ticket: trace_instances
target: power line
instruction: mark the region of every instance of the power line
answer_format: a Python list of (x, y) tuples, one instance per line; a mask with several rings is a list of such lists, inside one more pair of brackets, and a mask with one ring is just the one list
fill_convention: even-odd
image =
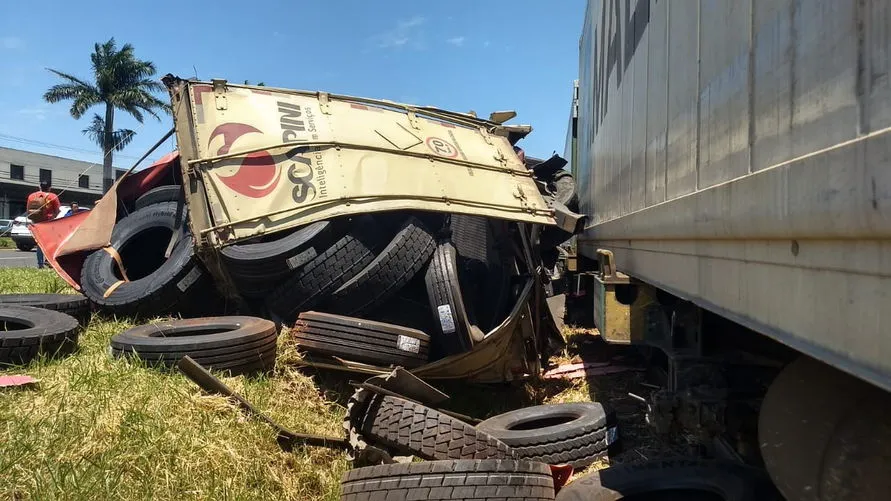
[[(0, 140), (40, 147), (51, 148), (68, 151), (98, 155), (103, 155), (101, 151), (87, 149), (70, 146), (60, 145), (52, 143), (9, 135), (0, 133)], [(115, 157), (122, 158), (137, 159), (140, 157), (118, 153), (115, 153)]]

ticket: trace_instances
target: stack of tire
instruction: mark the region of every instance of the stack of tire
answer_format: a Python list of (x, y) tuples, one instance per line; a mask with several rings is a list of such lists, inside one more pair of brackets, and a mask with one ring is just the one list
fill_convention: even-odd
[(70, 354), (77, 350), (79, 334), (89, 321), (91, 313), (88, 301), (82, 295), (66, 294), (2, 294), (0, 298), (0, 367), (8, 365), (24, 365), (40, 357), (54, 357)]
[[(341, 500), (396, 499), (453, 500), (553, 500), (555, 495), (554, 482), (550, 468), (546, 463), (533, 459), (525, 459), (504, 442), (486, 432), (450, 415), (396, 395), (372, 393), (367, 390), (359, 390), (351, 400), (348, 408), (350, 436), (361, 435), (364, 451), (372, 447), (380, 452), (373, 456), (376, 460), (363, 463), (386, 463), (357, 468), (346, 472), (341, 479)], [(424, 462), (393, 463), (394, 456), (412, 456)], [(356, 457), (362, 457), (360, 451), (354, 451)]]
[[(408, 336), (412, 345), (424, 345), (407, 361), (385, 356), (373, 358), (372, 363), (416, 365), (468, 350), (506, 317), (512, 304), (511, 276), (516, 273), (508, 222), (473, 216), (403, 211), (397, 211), (331, 219), (224, 247), (221, 252), (226, 271), (251, 311), (291, 326), (306, 311), (340, 315), (340, 326), (319, 325), (302, 340), (309, 351), (349, 358), (351, 353), (393, 352), (391, 344)], [(108, 248), (96, 250), (87, 257), (82, 270), (81, 282), (85, 295), (103, 311), (127, 316), (206, 315), (219, 310), (220, 297), (215, 293), (210, 275), (195, 256), (184, 214), (178, 214), (179, 186), (167, 185), (148, 191), (137, 200), (131, 212), (118, 219)], [(347, 328), (368, 320), (378, 322), (371, 331), (390, 330), (386, 340)], [(168, 257), (164, 257), (173, 236), (176, 241)], [(320, 322), (318, 316), (301, 322)]]
[[(423, 499), (427, 500), (488, 499), (520, 499), (551, 500), (555, 494), (553, 474), (549, 465), (570, 466), (577, 471), (605, 456), (616, 439), (615, 415), (596, 402), (544, 405), (517, 410), (495, 416), (474, 426), (453, 415), (398, 396), (360, 389), (349, 399), (347, 427), (350, 437), (361, 437), (353, 456), (372, 462), (389, 462), (398, 456), (412, 456), (426, 461), (406, 464), (386, 464), (355, 469), (343, 475), (341, 499)], [(372, 447), (376, 454), (363, 456)]]
[(467, 351), (507, 316), (510, 306), (510, 276), (512, 260), (507, 224), (480, 217), (426, 213), (391, 212), (318, 222), (269, 240), (230, 246), (222, 250), (228, 270), (243, 295), (262, 302), (273, 317), (289, 324), (295, 321), (297, 341), (306, 351), (379, 365), (414, 367), (436, 359)]

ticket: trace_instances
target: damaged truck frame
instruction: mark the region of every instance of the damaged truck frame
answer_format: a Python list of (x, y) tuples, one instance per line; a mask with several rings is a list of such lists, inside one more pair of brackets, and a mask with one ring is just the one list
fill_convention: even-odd
[[(163, 80), (170, 93), (178, 149), (147, 168), (120, 178), (90, 213), (36, 226), (34, 234), (51, 264), (69, 284), (78, 289), (85, 255), (108, 246), (115, 222), (136, 197), (162, 184), (181, 184), (177, 223), (167, 254), (180, 238), (191, 238), (203, 269), (195, 273), (209, 272), (222, 296), (244, 311), (245, 304), (221, 259), (221, 249), (260, 236), (295, 229), (318, 221), (399, 210), (472, 215), (509, 222), (514, 261), (513, 307), (502, 322), (475, 340), (472, 350), (423, 365), (412, 372), (424, 378), (463, 378), (481, 381), (504, 381), (538, 374), (548, 357), (564, 344), (544, 300), (543, 284), (547, 276), (540, 263), (538, 240), (541, 232), (557, 232), (568, 239), (585, 220), (551, 198), (516, 154), (512, 145), (531, 131), (531, 127), (503, 124), (517, 114), (497, 111), (487, 121), (470, 114), (327, 93), (237, 85), (222, 80), (186, 81), (168, 74)], [(379, 375), (391, 369), (335, 359), (306, 362), (319, 366)]]

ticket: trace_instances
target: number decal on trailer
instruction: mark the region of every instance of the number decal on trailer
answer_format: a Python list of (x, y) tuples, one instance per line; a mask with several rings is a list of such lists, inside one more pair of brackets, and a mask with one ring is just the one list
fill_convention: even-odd
[(426, 144), (431, 151), (439, 156), (450, 158), (455, 158), (458, 154), (457, 148), (447, 141), (436, 137), (427, 137)]

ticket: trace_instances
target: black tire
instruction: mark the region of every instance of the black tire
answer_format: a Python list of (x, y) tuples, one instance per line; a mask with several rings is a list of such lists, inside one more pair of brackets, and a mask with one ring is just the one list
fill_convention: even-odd
[(510, 459), (515, 457), (515, 453), (504, 443), (482, 431), (464, 422), (417, 403), (396, 397), (381, 395), (374, 395), (369, 403), (360, 427), (363, 436), (366, 442), (384, 446), (400, 454), (406, 454), (429, 460), (458, 459)]
[(434, 320), (435, 327), (431, 334), (431, 351), (434, 359), (469, 351), (472, 347), (471, 331), (458, 278), (457, 255), (454, 245), (449, 241), (443, 241), (438, 245), (428, 266), (425, 275), (427, 294)]
[[(573, 481), (561, 490), (556, 499), (560, 501), (617, 501), (636, 495), (668, 493), (676, 495), (672, 499), (714, 499), (716, 494), (723, 501), (779, 501), (779, 497), (764, 471), (737, 463), (718, 461), (679, 459), (668, 459), (616, 466), (586, 474)], [(656, 499), (670, 499), (665, 496)]]
[(187, 355), (206, 368), (216, 370), (227, 370), (233, 374), (243, 374), (258, 371), (268, 371), (274, 368), (277, 346), (277, 332), (273, 322), (261, 318), (240, 316), (231, 316), (180, 320), (137, 326), (116, 335), (111, 339), (111, 352), (113, 356), (120, 357), (133, 355), (147, 362), (173, 368), (179, 360)]
[(16, 305), (36, 307), (61, 312), (69, 315), (77, 319), (82, 326), (86, 325), (90, 318), (91, 312), (90, 304), (87, 298), (80, 294), (0, 294), (0, 305)]
[(585, 467), (604, 456), (617, 437), (614, 414), (606, 411), (599, 402), (542, 405), (519, 409), (495, 416), (478, 424), (477, 428), (497, 438), (513, 448), (519, 457), (551, 464), (569, 464), (578, 469)]
[(264, 297), (285, 279), (321, 254), (337, 240), (343, 236), (342, 226), (330, 221), (321, 221), (300, 228), (290, 233), (274, 235), (262, 241), (231, 245), (223, 248), (221, 252), (228, 271), (242, 296), (250, 298)]
[(291, 275), (287, 280), (274, 289), (266, 301), (266, 305), (273, 314), (286, 322), (292, 322), (300, 312), (308, 311), (316, 307), (332, 293), (371, 263), (381, 246), (391, 235), (376, 228), (374, 218), (366, 215), (356, 218), (347, 234), (341, 238), (323, 253), (317, 256)]
[(298, 346), (308, 352), (331, 356), (335, 356), (354, 361), (383, 366), (400, 366), (408, 368), (417, 367), (426, 363), (429, 355), (429, 336), (421, 331), (396, 325), (355, 318), (316, 312), (305, 312), (300, 314), (295, 326), (294, 333)]
[(136, 199), (134, 203), (134, 210), (139, 210), (151, 205), (156, 204), (170, 202), (178, 202), (182, 190), (180, 185), (164, 185), (151, 189)]
[(217, 298), (209, 276), (203, 269), (193, 251), (193, 242), (189, 236), (181, 237), (166, 261), (163, 256), (175, 227), (176, 203), (168, 203), (150, 205), (120, 220), (113, 229), (110, 245), (121, 255), (128, 277), (132, 281), (122, 283), (105, 298), (106, 291), (122, 279), (116, 263), (109, 253), (102, 249), (94, 251), (85, 260), (81, 276), (81, 284), (84, 295), (103, 310), (115, 314), (142, 316), (158, 316), (195, 311), (199, 305), (207, 306)]
[(76, 348), (80, 327), (76, 319), (64, 313), (35, 307), (5, 304), (0, 306), (0, 365), (13, 365), (26, 364), (42, 354), (49, 356), (73, 352)]
[(549, 501), (554, 499), (553, 479), (549, 468), (544, 464), (526, 461), (504, 460), (454, 460), (380, 465), (349, 470), (343, 476), (341, 482), (341, 501), (391, 500), (395, 501), (406, 500), (453, 501), (457, 500), (500, 501)]
[(481, 341), (486, 333), (503, 321), (507, 314), (509, 294), (508, 260), (502, 254), (502, 246), (507, 236), (507, 225), (504, 221), (478, 216), (453, 214), (450, 222), (451, 238), (457, 253), (458, 275), (474, 341)]
[(36, 245), (16, 244), (16, 248), (17, 247), (19, 251), (25, 252), (29, 252), (33, 250), (35, 246)]
[(360, 315), (374, 309), (392, 297), (399, 291), (426, 265), (436, 248), (436, 242), (433, 234), (416, 218), (410, 217), (402, 226), (398, 233), (383, 250), (369, 265), (335, 291), (328, 301), (325, 310), (344, 315)]

